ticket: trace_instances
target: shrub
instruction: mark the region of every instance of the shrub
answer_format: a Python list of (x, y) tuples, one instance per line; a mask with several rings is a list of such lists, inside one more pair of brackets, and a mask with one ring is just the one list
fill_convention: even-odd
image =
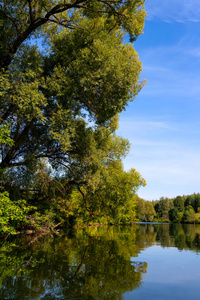
[(4, 193), (0, 193), (0, 234), (3, 235), (11, 234), (15, 234), (17, 233), (17, 229), (22, 222), (28, 223), (26, 216), (29, 211), (33, 209), (33, 207), (28, 207), (26, 201), (24, 200), (19, 200), (15, 202), (13, 202), (10, 200), (8, 192), (2, 192)]

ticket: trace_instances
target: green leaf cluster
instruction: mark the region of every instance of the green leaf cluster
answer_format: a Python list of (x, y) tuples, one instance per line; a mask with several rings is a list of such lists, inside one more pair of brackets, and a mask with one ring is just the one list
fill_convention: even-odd
[(0, 234), (3, 235), (15, 234), (17, 233), (16, 228), (20, 225), (22, 221), (27, 222), (26, 216), (33, 207), (28, 207), (26, 201), (24, 200), (19, 200), (15, 202), (12, 202), (9, 198), (9, 194), (6, 192), (0, 194)]

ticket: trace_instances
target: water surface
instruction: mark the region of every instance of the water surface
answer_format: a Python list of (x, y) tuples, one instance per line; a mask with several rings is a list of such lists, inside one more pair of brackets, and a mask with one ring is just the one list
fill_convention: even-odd
[(131, 299), (148, 300), (199, 299), (200, 289), (200, 225), (145, 224), (131, 226), (115, 227), (92, 227), (74, 232), (66, 233), (59, 236), (45, 236), (32, 243), (31, 238), (23, 237), (15, 240), (2, 242), (0, 246), (0, 299), (43, 299), (48, 300), (59, 299), (110, 300)]

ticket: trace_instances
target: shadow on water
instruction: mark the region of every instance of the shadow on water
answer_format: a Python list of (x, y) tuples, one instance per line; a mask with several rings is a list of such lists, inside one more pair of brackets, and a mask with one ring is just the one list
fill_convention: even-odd
[(200, 248), (200, 226), (163, 224), (164, 225), (142, 224), (142, 225), (115, 227), (92, 227), (56, 237), (52, 236), (46, 236), (31, 244), (27, 237), (10, 241), (4, 241), (0, 246), (0, 299), (43, 299), (47, 300), (60, 299), (95, 299), (118, 300), (123, 299), (123, 294), (138, 288), (141, 284), (143, 275), (147, 272), (148, 267), (147, 262), (134, 260), (142, 250), (156, 244), (166, 247), (176, 247), (179, 249), (188, 249), (199, 252)]

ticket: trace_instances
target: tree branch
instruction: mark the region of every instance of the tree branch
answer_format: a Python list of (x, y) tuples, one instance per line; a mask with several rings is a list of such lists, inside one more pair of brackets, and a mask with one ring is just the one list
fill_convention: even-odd
[(24, 140), (24, 139), (28, 134), (31, 127), (34, 121), (33, 118), (24, 128), (20, 135), (14, 142), (15, 142), (13, 146), (10, 149), (6, 155), (6, 156), (2, 161), (0, 165), (0, 167), (4, 169), (5, 167), (9, 167), (13, 164), (11, 164), (11, 160), (12, 160), (15, 153), (17, 151), (21, 144)]
[(28, 0), (29, 12), (31, 23), (33, 21), (32, 8), (31, 4), (32, 0)]
[(15, 20), (10, 16), (8, 14), (7, 15), (5, 11), (2, 11), (7, 18), (11, 21), (16, 29), (16, 30), (19, 36), (20, 32), (19, 28), (16, 22), (16, 20)]

